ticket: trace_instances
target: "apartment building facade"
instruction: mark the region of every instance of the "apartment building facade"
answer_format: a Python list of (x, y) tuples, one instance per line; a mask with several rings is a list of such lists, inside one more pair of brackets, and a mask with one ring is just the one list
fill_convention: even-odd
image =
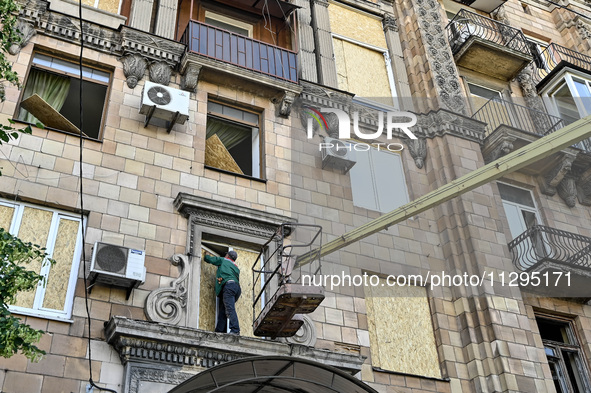
[[(294, 280), (306, 272), (329, 278), (314, 310), (297, 318), (283, 316), (261, 337), (260, 311), (274, 302), (272, 289), (282, 289), (276, 276), (254, 273), (273, 268), (279, 251), (293, 245), (294, 255), (307, 252), (489, 163), (585, 116), (591, 108), (590, 6), (586, 2), (417, 0), (383, 1), (341, 0), (280, 1), (135, 0), (83, 2), (81, 24), (77, 4), (68, 0), (32, 0), (20, 2), (19, 27), (24, 40), (12, 46), (10, 60), (24, 82), (21, 90), (6, 85), (6, 100), (0, 105), (3, 122), (10, 118), (24, 125), (42, 117), (46, 126), (1, 146), (0, 225), (25, 240), (43, 245), (58, 263), (42, 271), (48, 282), (33, 293), (21, 294), (10, 308), (29, 325), (47, 331), (39, 344), (48, 354), (36, 364), (19, 355), (0, 361), (0, 389), (4, 392), (86, 392), (90, 375), (97, 385), (120, 392), (166, 392), (188, 380), (195, 391), (211, 391), (216, 387), (294, 391), (427, 392), (581, 392), (591, 390), (591, 308), (587, 305), (591, 240), (591, 146), (587, 140), (328, 255), (307, 265), (294, 268)], [(230, 248), (238, 252), (243, 295), (237, 304), (241, 336), (215, 333), (214, 270), (201, 259), (205, 252), (223, 256)], [(415, 140), (401, 127), (387, 127), (392, 111), (407, 121), (416, 115)], [(468, 275), (482, 279), (478, 283), (436, 282), (436, 277)], [(343, 137), (339, 113), (350, 115), (350, 137)], [(264, 338), (291, 329), (297, 334), (279, 339)], [(431, 279), (390, 284), (410, 276)], [(83, 125), (79, 108), (80, 82), (83, 90)], [(371, 282), (345, 281), (370, 276)]]

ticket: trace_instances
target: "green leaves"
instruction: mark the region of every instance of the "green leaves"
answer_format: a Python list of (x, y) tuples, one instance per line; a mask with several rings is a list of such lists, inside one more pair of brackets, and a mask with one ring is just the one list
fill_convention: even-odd
[(37, 273), (26, 269), (26, 265), (34, 261), (42, 261), (43, 266), (48, 263), (53, 264), (54, 260), (48, 258), (44, 248), (29, 242), (23, 242), (0, 227), (0, 352), (0, 356), (8, 358), (20, 351), (24, 355), (33, 361), (39, 360), (46, 352), (33, 345), (41, 338), (43, 331), (34, 329), (25, 324), (21, 320), (10, 313), (8, 305), (15, 302), (18, 292), (34, 290), (40, 282), (45, 283), (45, 277)]

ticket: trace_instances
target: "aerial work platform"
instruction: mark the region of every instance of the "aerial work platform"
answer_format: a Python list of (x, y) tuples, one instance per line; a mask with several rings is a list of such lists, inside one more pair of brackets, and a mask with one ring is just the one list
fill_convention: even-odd
[[(295, 335), (304, 322), (300, 314), (312, 313), (324, 299), (324, 290), (323, 286), (303, 285), (302, 280), (303, 276), (313, 276), (321, 274), (321, 264), (320, 259), (310, 255), (311, 250), (321, 250), (321, 227), (316, 225), (286, 223), (281, 225), (272, 237), (263, 246), (258, 258), (253, 267), (253, 328), (255, 336), (260, 336), (273, 338), (280, 337), (289, 337)], [(304, 266), (300, 265), (298, 261), (298, 255), (307, 255), (307, 260), (312, 261)]]

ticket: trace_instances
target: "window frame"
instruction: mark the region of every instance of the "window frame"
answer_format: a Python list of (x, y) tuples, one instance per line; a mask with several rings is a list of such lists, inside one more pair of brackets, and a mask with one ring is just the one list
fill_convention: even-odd
[[(348, 172), (351, 185), (352, 198), (352, 202), (354, 206), (365, 209), (382, 213), (388, 213), (393, 209), (388, 209), (380, 204), (380, 190), (376, 187), (382, 182), (374, 176), (376, 176), (376, 172), (373, 165), (377, 165), (372, 157), (376, 154), (382, 154), (393, 155), (390, 157), (396, 157), (399, 164), (400, 174), (400, 184), (396, 183), (396, 186), (402, 185), (401, 188), (406, 202), (398, 206), (398, 207), (410, 202), (410, 197), (408, 189), (402, 156), (399, 152), (392, 152), (381, 148), (377, 149), (370, 145), (370, 149), (366, 151), (356, 151), (355, 156), (357, 160), (357, 164), (352, 167)], [(373, 199), (375, 203), (375, 208), (371, 205), (362, 202), (359, 196), (356, 199), (355, 195), (368, 194), (366, 187), (361, 187), (359, 181), (354, 181), (354, 176), (360, 168), (358, 167), (360, 154), (369, 154), (369, 170)], [(364, 190), (366, 192), (354, 192), (355, 188)], [(367, 178), (367, 174), (363, 175), (359, 173), (358, 177)], [(354, 144), (359, 143), (357, 141), (352, 140), (347, 143)], [(357, 187), (353, 186), (355, 182), (359, 185)], [(390, 173), (393, 173), (393, 168), (391, 168)], [(382, 193), (387, 191), (381, 190)]]
[[(6, 230), (17, 237), (22, 223), (23, 215), (25, 208), (29, 208), (48, 211), (52, 213), (51, 223), (46, 242), (46, 244), (41, 247), (45, 247), (48, 258), (52, 258), (54, 250), (57, 234), (61, 220), (68, 220), (78, 222), (78, 231), (76, 243), (74, 249), (72, 264), (64, 301), (64, 307), (62, 311), (58, 310), (43, 308), (47, 285), (39, 284), (36, 289), (33, 305), (33, 308), (11, 305), (9, 305), (9, 310), (15, 314), (26, 315), (47, 319), (57, 320), (67, 322), (72, 322), (72, 316), (75, 293), (81, 261), (82, 247), (82, 225), (86, 225), (86, 216), (83, 220), (79, 215), (69, 212), (29, 203), (8, 201), (4, 199), (0, 199), (0, 206), (6, 206), (14, 209), (10, 227)], [(45, 277), (45, 284), (47, 284), (50, 272), (52, 267), (48, 263), (42, 265), (39, 274)]]
[[(382, 54), (384, 58), (384, 62), (389, 85), (392, 98), (392, 106), (398, 109), (402, 106), (400, 106), (399, 99), (396, 87), (393, 69), (392, 67), (390, 54), (388, 48), (383, 48), (362, 42), (337, 33), (331, 33), (331, 41), (333, 44), (335, 39), (341, 40), (349, 43), (355, 45), (371, 50), (378, 52)], [(364, 98), (355, 96), (358, 100), (360, 98)], [(372, 100), (366, 99), (367, 102)], [(338, 68), (336, 71), (338, 75)]]
[[(537, 226), (538, 225), (543, 225), (542, 217), (540, 211), (533, 194), (532, 190), (522, 187), (516, 186), (512, 184), (501, 181), (496, 182), (505, 186), (514, 188), (519, 189), (526, 192), (530, 195), (534, 207), (511, 201), (503, 199), (501, 192), (499, 188), (499, 193), (503, 207), (509, 226), (509, 231), (511, 235), (511, 239), (517, 238), (520, 234), (529, 229), (525, 220), (523, 216), (522, 211), (533, 213), (535, 216)], [(525, 229), (519, 233), (515, 235), (512, 234), (508, 211), (505, 207), (506, 204), (515, 207), (521, 213), (519, 216), (519, 220)]]
[(206, 19), (212, 19), (218, 22), (238, 28), (247, 31), (248, 34), (246, 35), (223, 28), (212, 24), (212, 26), (229, 31), (232, 33), (236, 34), (250, 38), (254, 38), (253, 34), (254, 32), (254, 25), (239, 19), (213, 11), (205, 8), (204, 13), (204, 23), (209, 24)]
[[(243, 127), (258, 128), (258, 142), (256, 145), (258, 152), (258, 164), (259, 176), (243, 174), (204, 164), (205, 168), (225, 173), (236, 176), (259, 181), (266, 182), (266, 171), (264, 131), (264, 114), (263, 110), (248, 107), (226, 101), (217, 97), (208, 96), (207, 103), (213, 103), (238, 110), (256, 115), (258, 118), (258, 124), (252, 123), (251, 122), (220, 113), (211, 111), (207, 107), (206, 116), (206, 134), (207, 132), (207, 122), (210, 117), (219, 120), (227, 122)], [(253, 162), (256, 153), (253, 148), (251, 151)], [(256, 163), (251, 162), (253, 169)], [(255, 143), (251, 144), (254, 148)], [(207, 135), (205, 139), (207, 142)]]
[(112, 83), (114, 74), (112, 69), (105, 67), (100, 67), (85, 61), (83, 63), (83, 68), (97, 71), (107, 73), (109, 78), (108, 82), (101, 81), (87, 77), (84, 70), (81, 78), (76, 74), (39, 64), (34, 63), (37, 54), (70, 63), (78, 68), (77, 60), (69, 56), (59, 53), (51, 53), (44, 50), (36, 50), (33, 51), (24, 80), (23, 79), (22, 87), (13, 117), (14, 121), (35, 125), (19, 119), (21, 108), (21, 104), (32, 69), (36, 69), (47, 73), (79, 80), (103, 86), (106, 86), (105, 97), (101, 114), (101, 120), (99, 125), (97, 137), (96, 138), (83, 134), (81, 135), (63, 130), (45, 126), (46, 129), (95, 141), (102, 141), (106, 122), (109, 98), (111, 94)]
[[(577, 358), (575, 359), (577, 375), (585, 392), (591, 390), (591, 381), (589, 377), (589, 366), (581, 345), (581, 341), (575, 328), (573, 319), (559, 316), (535, 312), (536, 325), (538, 325), (538, 320), (541, 319), (558, 326), (561, 325), (566, 329), (567, 339), (573, 343), (564, 343), (542, 338), (542, 333), (539, 332), (548, 364), (553, 364), (556, 368), (558, 378), (562, 378), (558, 382), (565, 393), (574, 391), (571, 386), (573, 382), (570, 378), (564, 357), (562, 352), (567, 352), (574, 353)], [(553, 355), (549, 355), (545, 348), (553, 350)]]
[(552, 83), (548, 84), (543, 90), (541, 94), (545, 99), (548, 111), (553, 115), (560, 117), (560, 113), (553, 97), (552, 98), (552, 93), (557, 91), (562, 86), (565, 84), (568, 88), (572, 98), (574, 99), (580, 118), (584, 117), (591, 114), (591, 107), (587, 110), (581, 100), (581, 96), (573, 94), (573, 92), (579, 93), (574, 83), (573, 78), (583, 80), (589, 90), (589, 97), (591, 100), (591, 75), (587, 75), (567, 67), (563, 70), (553, 79)]

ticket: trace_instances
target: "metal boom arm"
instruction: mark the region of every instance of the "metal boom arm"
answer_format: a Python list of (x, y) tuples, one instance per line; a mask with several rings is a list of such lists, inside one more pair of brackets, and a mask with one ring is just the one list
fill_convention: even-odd
[(321, 257), (329, 254), (380, 231), (436, 206), (453, 198), (533, 163), (543, 158), (547, 157), (584, 139), (591, 137), (591, 116), (588, 116), (548, 135), (461, 177), (423, 196), (350, 231), (323, 245), (318, 256), (318, 250), (313, 250), (301, 256), (297, 262), (299, 266), (309, 263), (312, 256)]

